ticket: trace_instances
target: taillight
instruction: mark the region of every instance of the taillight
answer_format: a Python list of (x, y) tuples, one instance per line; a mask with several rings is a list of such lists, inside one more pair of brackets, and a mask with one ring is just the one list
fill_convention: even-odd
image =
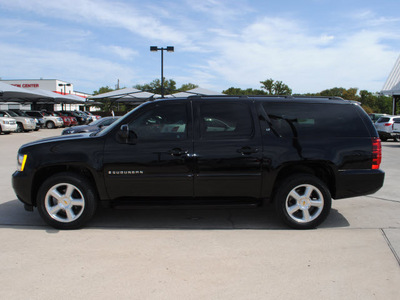
[(391, 126), (393, 124), (391, 123), (385, 123), (384, 126)]
[(381, 140), (378, 138), (372, 138), (372, 169), (379, 169), (381, 163), (382, 157), (382, 153)]

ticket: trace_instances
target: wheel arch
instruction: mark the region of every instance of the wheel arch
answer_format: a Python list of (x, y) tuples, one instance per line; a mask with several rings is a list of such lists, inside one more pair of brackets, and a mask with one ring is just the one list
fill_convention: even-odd
[(47, 179), (59, 173), (66, 172), (75, 173), (83, 176), (88, 179), (90, 183), (94, 188), (96, 192), (98, 198), (98, 191), (96, 182), (94, 177), (92, 173), (89, 168), (80, 166), (66, 165), (59, 165), (53, 166), (45, 167), (37, 171), (33, 180), (31, 195), (32, 203), (33, 206), (37, 206), (37, 200), (38, 192), (43, 182)]
[(326, 185), (330, 192), (333, 199), (336, 194), (336, 185), (334, 173), (333, 168), (328, 163), (322, 162), (314, 162), (312, 163), (290, 164), (285, 166), (280, 169), (276, 177), (271, 197), (271, 201), (273, 201), (274, 196), (278, 188), (283, 181), (287, 178), (294, 175), (299, 174), (305, 174), (314, 176), (318, 178)]

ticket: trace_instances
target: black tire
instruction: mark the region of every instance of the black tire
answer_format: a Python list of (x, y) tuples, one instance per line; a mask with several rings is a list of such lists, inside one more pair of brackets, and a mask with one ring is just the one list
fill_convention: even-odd
[(306, 174), (298, 174), (288, 178), (281, 183), (276, 192), (274, 198), (275, 206), (277, 213), (283, 222), (289, 226), (296, 229), (309, 229), (314, 228), (322, 223), (329, 214), (331, 207), (331, 194), (325, 183), (314, 176)]
[(97, 207), (97, 194), (91, 183), (84, 177), (75, 173), (65, 172), (54, 175), (46, 180), (41, 186), (38, 192), (37, 203), (38, 210), (42, 218), (51, 226), (58, 229), (77, 229), (83, 227), (93, 216)]
[(56, 127), (55, 126), (54, 122), (50, 121), (49, 120), (46, 124), (46, 128), (48, 129), (52, 129)]
[(17, 123), (17, 128), (16, 132), (20, 133), (23, 132), (24, 132), (24, 128), (22, 124), (21, 123)]

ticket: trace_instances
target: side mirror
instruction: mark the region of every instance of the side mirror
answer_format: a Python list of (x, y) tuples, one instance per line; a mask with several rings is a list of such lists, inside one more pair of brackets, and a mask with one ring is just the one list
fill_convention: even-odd
[(126, 124), (122, 125), (121, 125), (120, 129), (117, 134), (118, 141), (122, 143), (131, 144), (135, 144), (137, 139), (137, 136), (135, 132), (129, 130), (129, 126)]

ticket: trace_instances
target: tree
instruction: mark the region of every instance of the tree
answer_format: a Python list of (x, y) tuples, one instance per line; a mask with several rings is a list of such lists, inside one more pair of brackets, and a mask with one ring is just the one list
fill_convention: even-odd
[(104, 93), (113, 91), (114, 90), (107, 86), (105, 87), (100, 87), (99, 90), (95, 91), (93, 91), (93, 95), (103, 94)]
[(262, 90), (253, 89), (249, 88), (244, 90), (245, 89), (236, 88), (232, 87), (228, 89), (221, 92), (224, 94), (229, 95), (266, 95), (266, 92)]
[(290, 89), (288, 85), (285, 84), (281, 81), (275, 81), (272, 79), (268, 79), (264, 81), (260, 81), (261, 85), (262, 83), (261, 89), (267, 90), (266, 91), (268, 96), (269, 95), (291, 95), (292, 93), (292, 89)]
[(178, 90), (178, 91), (183, 92), (194, 89), (199, 87), (198, 85), (190, 83), (186, 83), (188, 84), (182, 84), (182, 85)]
[(360, 99), (361, 98), (357, 95), (358, 89), (359, 88), (351, 88), (347, 89), (340, 87), (336, 87), (330, 89), (324, 90), (319, 93), (315, 94), (318, 96), (338, 97), (344, 98), (344, 99), (348, 100), (352, 100), (359, 101)]
[[(156, 79), (151, 82), (146, 84), (141, 85), (139, 84), (135, 85), (134, 88), (144, 91), (156, 94), (161, 94), (161, 81), (160, 79)], [(169, 94), (173, 93), (177, 91), (176, 86), (176, 82), (172, 79), (166, 80), (164, 77), (164, 94)]]

